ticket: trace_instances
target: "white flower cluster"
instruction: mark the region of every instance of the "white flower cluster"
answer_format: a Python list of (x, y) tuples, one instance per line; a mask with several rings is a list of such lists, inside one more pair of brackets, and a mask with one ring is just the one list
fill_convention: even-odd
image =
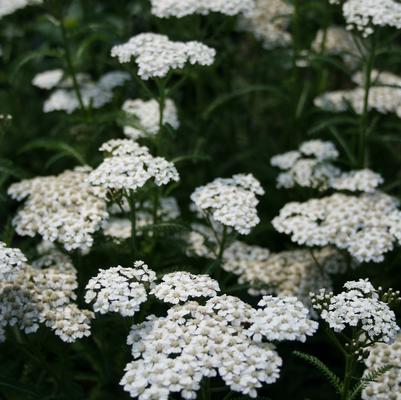
[(333, 245), (341, 249), (345, 249), (359, 262), (383, 262), (385, 253), (393, 250), (395, 243), (400, 243), (401, 237), (401, 212), (398, 208), (398, 202), (393, 198), (381, 192), (376, 192), (372, 194), (365, 194), (358, 196), (350, 196), (342, 194), (336, 194), (323, 198), (310, 200), (303, 203), (293, 202), (286, 204), (281, 210), (278, 217), (274, 218), (272, 222), (274, 227), (277, 231), (291, 236), (291, 240), (301, 245), (312, 246), (320, 246)]
[(50, 70), (44, 71), (36, 75), (32, 81), (32, 84), (37, 87), (41, 89), (48, 90), (50, 90), (54, 88), (60, 84), (64, 76), (64, 71), (61, 69), (54, 69)]
[(9, 15), (20, 9), (27, 7), (25, 6), (40, 4), (42, 3), (42, 0), (0, 0), (0, 18), (5, 17), (3, 16)]
[[(374, 26), (383, 27), (387, 26), (399, 29), (401, 28), (401, 5), (399, 2), (392, 0), (347, 0), (342, 4), (342, 9), (345, 20), (349, 29), (354, 28), (361, 32), (364, 37), (371, 35), (374, 31)], [(332, 0), (331, 3), (338, 3), (338, 0)]]
[(361, 279), (358, 281), (351, 281), (344, 284), (344, 291), (337, 295), (333, 295), (333, 293), (328, 293), (323, 289), (316, 294), (311, 295), (314, 308), (318, 311), (322, 319), (336, 332), (341, 332), (348, 327), (358, 327), (364, 334), (359, 338), (360, 346), (366, 347), (376, 342), (389, 342), (394, 339), (399, 329), (396, 323), (396, 316), (387, 303), (381, 301), (378, 293), (367, 279), (365, 280)]
[(312, 336), (318, 328), (318, 323), (309, 319), (309, 310), (295, 297), (285, 297), (281, 298), (270, 296), (264, 296), (258, 304), (259, 308), (253, 317), (253, 322), (248, 330), (248, 334), (256, 341), (260, 341), (264, 337), (269, 341), (281, 341), (285, 340), (306, 342), (306, 336)]
[[(394, 113), (401, 118), (401, 78), (391, 73), (384, 71), (373, 70), (371, 77), (371, 86), (369, 91), (368, 106), (369, 111), (373, 110), (382, 114)], [(329, 112), (342, 112), (347, 111), (350, 107), (358, 114), (362, 114), (364, 109), (365, 92), (364, 85), (364, 79), (362, 73), (359, 72), (353, 75), (353, 81), (360, 86), (353, 89), (328, 92), (317, 97), (314, 101), (315, 106)]]
[(90, 280), (86, 286), (85, 303), (93, 303), (93, 311), (104, 314), (111, 312), (115, 312), (125, 316), (132, 316), (140, 309), (140, 305), (147, 300), (147, 289), (152, 285), (156, 278), (155, 272), (148, 267), (143, 261), (135, 261), (133, 268), (124, 268), (120, 266), (107, 269), (100, 269), (98, 274)]
[[(113, 217), (104, 223), (103, 230), (104, 235), (110, 237), (118, 243), (130, 238), (132, 231), (131, 221), (127, 218)], [(177, 219), (180, 215), (180, 210), (177, 202), (174, 197), (164, 197), (160, 199), (157, 214), (158, 221), (168, 222)], [(138, 210), (139, 204), (137, 204), (136, 219), (136, 234), (139, 236), (143, 234), (144, 229), (153, 224), (153, 206), (150, 201), (145, 201)], [(112, 214), (118, 214), (122, 211), (118, 207), (112, 206), (109, 212)], [(128, 213), (129, 211), (129, 206), (126, 201), (123, 205), (123, 210)]]
[(72, 301), (76, 299), (74, 291), (78, 287), (76, 271), (69, 258), (56, 250), (52, 250), (52, 252), (43, 256), (31, 265), (25, 264), (19, 269), (17, 274), (12, 278), (0, 280), (0, 332), (0, 337), (4, 335), (4, 328), (8, 325), (17, 327), (27, 333), (37, 332), (41, 322), (51, 329), (65, 342), (73, 342), (90, 334), (90, 322), (94, 316), (92, 312), (80, 309)]
[(93, 235), (101, 226), (103, 221), (108, 217), (105, 193), (102, 189), (94, 188), (86, 182), (91, 170), (87, 167), (78, 167), (73, 170), (68, 170), (57, 176), (39, 177), (13, 184), (7, 192), (12, 198), (20, 201), (26, 199), (23, 207), (18, 212), (13, 221), (16, 231), (19, 235), (32, 237), (38, 234), (46, 241), (58, 241), (69, 251), (78, 249), (86, 253), (93, 244)]
[(199, 64), (203, 66), (208, 66), (213, 64), (216, 52), (215, 50), (199, 42), (194, 41), (188, 42), (176, 42), (169, 40), (168, 36), (154, 33), (143, 33), (131, 38), (126, 44), (114, 46), (111, 51), (111, 57), (117, 57), (120, 63), (128, 63), (134, 57), (139, 68), (138, 75), (144, 80), (151, 78), (166, 76), (170, 70), (183, 69), (187, 63), (194, 64)]
[(216, 12), (232, 16), (242, 13), (248, 15), (253, 8), (254, 4), (254, 0), (175, 0), (151, 0), (152, 10), (151, 9), (152, 14), (160, 18), (176, 17), (179, 18), (194, 14), (199, 14), (206, 15), (212, 12)]
[(328, 141), (312, 140), (303, 143), (297, 151), (291, 151), (272, 157), (271, 161), (271, 165), (279, 168), (284, 171), (277, 178), (277, 188), (292, 188), (296, 186), (307, 187), (322, 190), (326, 190), (330, 188), (338, 190), (345, 190), (353, 192), (366, 192), (371, 193), (375, 191), (379, 185), (384, 182), (383, 178), (379, 174), (367, 169), (343, 172), (333, 164), (333, 161), (338, 158), (338, 152), (333, 143)]
[[(127, 115), (135, 118), (132, 124), (130, 124), (124, 127), (124, 134), (131, 139), (135, 140), (142, 137), (154, 136), (159, 132), (160, 114), (160, 110), (159, 103), (153, 99), (146, 101), (139, 99), (133, 100), (126, 100), (122, 109)], [(179, 128), (180, 123), (178, 117), (177, 109), (172, 99), (166, 99), (163, 112), (163, 119), (162, 124), (164, 125), (168, 124), (175, 130)]]
[(210, 215), (214, 221), (228, 227), (232, 228), (241, 234), (249, 234), (252, 228), (259, 223), (259, 219), (256, 207), (259, 201), (255, 195), (263, 195), (264, 191), (259, 182), (250, 174), (238, 174), (230, 178), (218, 178), (206, 185), (198, 188), (192, 193), (191, 198), (197, 210)]
[(398, 335), (394, 343), (390, 344), (385, 344), (381, 343), (373, 345), (370, 351), (369, 356), (365, 361), (367, 369), (365, 371), (364, 376), (365, 376), (380, 368), (387, 366), (393, 366), (392, 369), (377, 377), (373, 382), (369, 382), (363, 390), (362, 395), (362, 400), (401, 400), (401, 370), (399, 367), (399, 362), (401, 358), (401, 335)]
[(341, 57), (344, 61), (346, 65), (353, 69), (357, 67), (359, 63), (358, 57), (360, 56), (359, 50), (354, 41), (351, 33), (342, 27), (338, 26), (331, 26), (324, 30), (322, 29), (318, 31), (312, 43), (311, 48), (318, 53), (323, 52)]
[[(83, 106), (97, 109), (102, 107), (111, 101), (113, 97), (113, 89), (123, 84), (131, 78), (128, 73), (120, 71), (112, 71), (102, 76), (98, 82), (93, 82), (84, 75), (79, 83)], [(49, 71), (36, 77), (33, 82), (41, 88), (50, 89), (55, 86), (59, 85), (63, 87), (54, 91), (45, 102), (43, 108), (44, 112), (60, 111), (64, 111), (70, 114), (80, 107), (79, 100), (76, 93), (72, 88), (72, 79), (62, 80), (62, 74), (58, 82), (55, 81), (60, 74), (56, 71)]]
[[(260, 327), (265, 309), (257, 310), (237, 298), (225, 295), (213, 297), (203, 306), (195, 302), (191, 302), (175, 306), (168, 311), (167, 317), (158, 317), (151, 316), (142, 324), (134, 325), (128, 339), (128, 344), (132, 345), (132, 353), (135, 360), (127, 365), (121, 383), (132, 397), (137, 397), (141, 400), (152, 398), (167, 400), (170, 393), (178, 393), (185, 399), (195, 399), (203, 377), (214, 377), (218, 373), (230, 389), (255, 398), (262, 383), (274, 383), (279, 378), (279, 369), (282, 363), (281, 359), (268, 343), (254, 342), (251, 337), (256, 333), (244, 326), (254, 324)], [(288, 322), (301, 330), (290, 337), (296, 339), (302, 337), (302, 331), (312, 334), (315, 328), (302, 311), (294, 313), (294, 305), (289, 303)], [(282, 331), (282, 335), (276, 335), (280, 341), (290, 336), (286, 328), (271, 325), (272, 330)], [(275, 306), (284, 321), (284, 306)], [(304, 329), (304, 322), (311, 323), (310, 329)]]
[(17, 274), (20, 268), (25, 264), (27, 260), (25, 256), (19, 249), (15, 248), (10, 248), (6, 246), (6, 244), (0, 241), (0, 280), (5, 279), (9, 279)]
[(290, 34), (286, 30), (290, 23), (292, 12), (293, 14), (293, 6), (282, 0), (254, 0), (255, 4), (248, 14), (240, 18), (239, 27), (242, 31), (247, 31), (253, 34), (255, 38), (262, 41), (263, 45), (266, 49), (271, 49), (277, 47), (281, 47), (288, 46), (291, 42), (292, 39)]
[(295, 296), (305, 304), (310, 306), (309, 293), (324, 288), (331, 289), (331, 284), (330, 274), (342, 273), (346, 268), (346, 260), (335, 249), (328, 247), (312, 251), (306, 250), (294, 250), (277, 253), (269, 253), (268, 249), (263, 249), (257, 246), (252, 246), (239, 242), (234, 242), (224, 253), (222, 268), (226, 271), (238, 275), (238, 284), (249, 284), (248, 294), (255, 296), (264, 295), (271, 293), (281, 296)]
[(186, 301), (191, 298), (204, 297), (215, 297), (220, 290), (218, 282), (207, 275), (195, 275), (185, 271), (176, 272), (165, 274), (162, 278), (162, 282), (158, 284), (152, 289), (151, 293), (158, 299), (168, 303), (175, 304)]
[(108, 190), (129, 190), (136, 191), (145, 185), (152, 178), (157, 186), (167, 185), (170, 181), (179, 181), (179, 175), (174, 164), (161, 157), (153, 157), (150, 153), (147, 147), (141, 146), (129, 139), (113, 139), (101, 145), (100, 150), (106, 152), (109, 156), (94, 170), (91, 173), (88, 180), (91, 185), (103, 187)]

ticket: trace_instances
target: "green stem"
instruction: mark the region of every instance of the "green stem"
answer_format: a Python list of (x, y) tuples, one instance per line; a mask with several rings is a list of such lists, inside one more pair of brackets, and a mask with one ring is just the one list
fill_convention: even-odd
[(130, 210), (131, 228), (131, 240), (133, 251), (136, 255), (137, 251), (136, 240), (136, 205), (134, 191), (130, 190), (128, 198), (127, 197), (130, 206)]
[(354, 357), (352, 354), (348, 354), (345, 358), (346, 365), (345, 366), (345, 370), (343, 384), (343, 388), (342, 392), (341, 397), (342, 400), (348, 400), (350, 392), (350, 386), (355, 362)]
[(227, 228), (228, 227), (224, 226), (223, 231), (222, 238), (220, 242), (220, 247), (218, 255), (218, 260), (220, 265), (222, 264), (224, 252), (227, 240)]
[(69, 36), (64, 23), (64, 20), (60, 20), (60, 25), (64, 48), (66, 61), (69, 75), (70, 75), (73, 83), (73, 88), (78, 100), (81, 109), (83, 113), (86, 113), (86, 108), (85, 108), (81, 92), (79, 86), (77, 78), (76, 73), (72, 59), (70, 44), (69, 40)]
[(373, 69), (375, 57), (376, 45), (376, 38), (374, 32), (372, 35), (370, 50), (365, 63), (364, 68), (364, 98), (362, 114), (360, 120), (360, 128), (359, 151), (359, 163), (362, 168), (367, 166), (368, 161), (367, 152), (368, 128), (369, 118), (369, 98), (371, 86), (371, 74)]

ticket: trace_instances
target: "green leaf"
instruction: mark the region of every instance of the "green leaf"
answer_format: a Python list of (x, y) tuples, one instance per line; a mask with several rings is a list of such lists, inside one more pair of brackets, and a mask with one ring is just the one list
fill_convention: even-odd
[(330, 127), (339, 125), (344, 124), (356, 125), (357, 123), (356, 119), (352, 117), (341, 116), (337, 116), (335, 117), (331, 117), (319, 123), (310, 129), (307, 133), (309, 135), (313, 135), (318, 133)]
[(60, 141), (55, 140), (43, 139), (39, 139), (29, 143), (23, 147), (20, 151), (20, 153), (24, 153), (33, 150), (37, 149), (41, 149), (52, 150), (57, 151), (63, 155), (72, 157), (82, 165), (86, 165), (87, 164), (83, 156), (74, 148), (68, 144)]
[(145, 226), (142, 230), (144, 232), (151, 231), (155, 233), (156, 234), (160, 233), (161, 234), (172, 234), (184, 231), (189, 231), (190, 229), (186, 225), (178, 223), (162, 222), (164, 223), (158, 223)]
[(285, 97), (282, 92), (278, 89), (272, 86), (268, 85), (257, 85), (253, 86), (247, 86), (243, 88), (238, 89), (230, 93), (224, 94), (220, 96), (212, 102), (208, 108), (203, 112), (202, 117), (203, 119), (207, 119), (215, 110), (231, 100), (238, 98), (251, 93), (257, 92), (261, 92), (265, 91), (273, 93), (278, 97), (286, 98)]
[(306, 361), (320, 371), (322, 374), (335, 389), (338, 394), (342, 394), (342, 384), (339, 378), (322, 362), (316, 357), (299, 351), (294, 351), (293, 354), (302, 359)]
[(27, 177), (27, 173), (17, 166), (11, 161), (7, 159), (0, 159), (0, 173), (20, 179), (23, 179)]
[(394, 368), (400, 368), (399, 366), (391, 365), (385, 365), (373, 371), (372, 371), (362, 378), (361, 379), (359, 383), (355, 385), (348, 400), (354, 400), (359, 394), (364, 389), (370, 384), (368, 383), (374, 382), (380, 377), (389, 371)]

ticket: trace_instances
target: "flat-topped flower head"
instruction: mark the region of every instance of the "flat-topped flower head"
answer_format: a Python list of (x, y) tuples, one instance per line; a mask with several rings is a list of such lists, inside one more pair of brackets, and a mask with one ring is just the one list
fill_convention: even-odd
[(365, 348), (376, 342), (389, 342), (393, 340), (399, 330), (394, 313), (386, 302), (381, 300), (380, 296), (369, 281), (360, 279), (359, 281), (351, 281), (344, 284), (344, 291), (339, 294), (335, 295), (328, 293), (323, 289), (319, 292), (311, 295), (313, 304), (322, 319), (336, 332), (343, 332), (347, 327), (359, 328), (363, 333), (359, 339), (359, 346)]
[(108, 216), (104, 190), (89, 185), (86, 181), (91, 171), (89, 167), (79, 167), (72, 170), (68, 170), (57, 176), (39, 177), (23, 181), (10, 186), (8, 193), (12, 198), (21, 201), (25, 199), (24, 205), (18, 212), (13, 221), (16, 231), (20, 235), (33, 237), (38, 234), (46, 241), (59, 242), (69, 251), (78, 249), (83, 252), (87, 252), (93, 244), (93, 235), (101, 226), (103, 222)]
[(193, 14), (199, 14), (206, 15), (212, 12), (216, 12), (231, 16), (239, 14), (248, 14), (253, 8), (254, 4), (254, 0), (175, 0), (151, 0), (152, 10), (151, 9), (152, 14), (160, 18), (175, 17), (181, 18), (182, 17)]
[(240, 18), (239, 29), (252, 33), (256, 39), (261, 41), (266, 49), (270, 49), (278, 47), (285, 47), (290, 45), (292, 38), (287, 29), (290, 24), (292, 14), (294, 9), (292, 5), (282, 0), (254, 0), (254, 5), (250, 11)]
[(310, 319), (308, 309), (295, 297), (282, 297), (264, 296), (258, 304), (259, 308), (253, 317), (252, 323), (248, 330), (249, 335), (256, 341), (261, 340), (264, 338), (269, 341), (283, 341), (285, 340), (305, 342), (307, 337), (313, 335), (316, 331), (318, 327), (318, 323)]
[(151, 292), (158, 299), (168, 303), (177, 304), (181, 302), (185, 302), (189, 299), (201, 297), (215, 297), (220, 290), (219, 283), (207, 275), (197, 275), (182, 271), (168, 273), (161, 278), (162, 282), (156, 285)]
[(376, 344), (370, 348), (369, 355), (364, 361), (366, 366), (364, 377), (365, 377), (381, 368), (388, 366), (394, 366), (390, 370), (378, 376), (372, 381), (368, 382), (364, 388), (361, 396), (363, 400), (389, 400), (387, 399), (397, 400), (401, 400), (401, 369), (399, 368), (399, 364), (401, 357), (401, 335), (398, 335), (393, 344), (386, 344), (382, 343)]
[(61, 69), (54, 69), (52, 70), (48, 70), (40, 73), (36, 75), (32, 81), (32, 84), (37, 87), (41, 89), (49, 90), (54, 88), (55, 87), (61, 82), (64, 75), (64, 71)]
[(20, 9), (24, 8), (30, 5), (34, 5), (41, 4), (43, 0), (0, 0), (0, 18), (11, 14), (15, 12)]
[[(120, 71), (111, 71), (102, 76), (97, 82), (92, 82), (89, 77), (83, 75), (79, 82), (81, 98), (84, 106), (96, 109), (100, 108), (111, 102), (113, 98), (113, 90), (117, 87), (122, 86), (130, 77), (128, 73)], [(49, 89), (53, 86), (60, 86), (56, 90), (52, 92), (48, 99), (44, 102), (43, 111), (46, 113), (56, 111), (64, 111), (70, 114), (80, 108), (80, 101), (75, 91), (72, 86), (72, 82), (71, 78), (66, 80), (60, 79), (59, 83), (54, 81), (57, 76), (57, 72), (53, 72), (53, 75), (42, 75), (35, 78), (36, 82), (36, 86)]]
[(271, 157), (271, 165), (284, 171), (277, 176), (277, 187), (286, 189), (298, 186), (317, 189), (321, 191), (331, 189), (355, 192), (365, 192), (370, 193), (374, 192), (384, 181), (380, 174), (374, 172), (368, 169), (356, 170), (348, 171), (344, 172), (333, 163), (338, 158), (339, 154), (333, 143), (329, 141), (313, 140), (302, 143), (298, 150), (291, 151)]
[(8, 279), (18, 273), (19, 269), (25, 264), (27, 260), (24, 254), (19, 249), (15, 248), (11, 248), (7, 247), (5, 243), (0, 242), (0, 279)]
[(256, 207), (258, 203), (257, 195), (263, 195), (264, 191), (259, 182), (250, 174), (238, 174), (230, 178), (218, 178), (212, 182), (204, 186), (197, 188), (191, 196), (191, 198), (197, 210), (211, 216), (214, 221), (223, 225), (231, 228), (241, 234), (249, 234), (252, 228), (259, 223), (259, 219)]
[[(124, 134), (131, 139), (135, 140), (142, 137), (150, 137), (155, 135), (159, 132), (160, 116), (160, 110), (159, 103), (153, 99), (146, 101), (139, 99), (133, 100), (126, 100), (122, 109), (127, 115), (135, 118), (132, 124), (124, 126)], [(166, 99), (163, 112), (163, 125), (169, 124), (174, 129), (178, 129), (180, 123), (178, 118), (177, 109), (172, 99)]]
[(73, 301), (77, 298), (75, 292), (78, 286), (76, 271), (69, 258), (53, 248), (49, 253), (45, 254), (30, 265), (24, 263), (13, 277), (0, 280), (0, 330), (8, 326), (14, 326), (28, 334), (37, 331), (41, 323), (48, 327), (65, 342), (72, 342), (90, 335), (90, 322), (94, 317), (93, 313), (87, 310), (79, 309)]
[(161, 157), (153, 157), (147, 148), (139, 145), (131, 140), (127, 139), (115, 139), (107, 142), (101, 146), (100, 150), (106, 152), (109, 156), (89, 175), (88, 182), (95, 186), (99, 186), (108, 190), (129, 190), (136, 191), (144, 186), (150, 179), (157, 186), (165, 185), (172, 181), (179, 181), (179, 175), (174, 164)]
[(115, 312), (125, 316), (132, 316), (140, 309), (140, 305), (147, 300), (147, 291), (152, 285), (156, 278), (155, 272), (148, 267), (143, 261), (135, 261), (133, 268), (124, 268), (120, 266), (107, 269), (100, 269), (98, 275), (90, 279), (86, 287), (85, 301), (88, 303), (93, 303), (93, 311), (104, 314), (111, 312)]
[(398, 207), (398, 201), (383, 193), (377, 192), (372, 194), (365, 194), (358, 196), (350, 196), (342, 194), (336, 194), (323, 198), (310, 200), (303, 203), (295, 202), (286, 204), (281, 210), (279, 216), (273, 219), (272, 224), (278, 232), (290, 235), (292, 241), (301, 245), (312, 246), (320, 246), (333, 245), (340, 249), (346, 250), (359, 262), (381, 262), (384, 258), (384, 254), (392, 250), (396, 244), (401, 242), (401, 212)]
[(150, 78), (164, 77), (172, 70), (183, 69), (186, 64), (198, 64), (204, 66), (208, 66), (213, 64), (216, 52), (215, 50), (199, 42), (194, 41), (188, 42), (179, 42), (171, 41), (167, 36), (154, 33), (142, 33), (132, 38), (124, 44), (114, 46), (111, 51), (111, 57), (117, 57), (120, 63), (129, 63), (133, 57), (138, 65), (138, 74), (142, 79), (146, 80)]

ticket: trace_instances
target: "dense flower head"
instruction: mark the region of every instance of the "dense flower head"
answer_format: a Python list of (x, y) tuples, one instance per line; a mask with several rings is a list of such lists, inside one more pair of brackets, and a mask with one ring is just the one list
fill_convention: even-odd
[(67, 256), (54, 249), (49, 253), (45, 254), (30, 265), (24, 264), (13, 278), (0, 280), (0, 330), (4, 329), (7, 325), (16, 327), (28, 334), (38, 331), (39, 324), (44, 324), (52, 330), (65, 342), (73, 342), (90, 334), (90, 322), (94, 316), (92, 312), (80, 309), (73, 302), (76, 298), (75, 290), (78, 286), (76, 270)]
[(256, 311), (251, 324), (248, 330), (248, 334), (256, 341), (260, 340), (264, 337), (269, 341), (281, 341), (288, 340), (305, 342), (307, 336), (312, 336), (318, 328), (318, 323), (309, 319), (309, 310), (295, 297), (282, 297), (264, 296), (258, 304), (260, 308)]
[(88, 182), (93, 185), (102, 187), (108, 190), (129, 190), (136, 191), (145, 185), (151, 178), (157, 186), (167, 185), (170, 181), (179, 181), (179, 175), (174, 164), (161, 157), (155, 157), (151, 155), (148, 148), (140, 145), (129, 139), (112, 139), (101, 146), (100, 150), (106, 152), (109, 156), (89, 175)]
[(143, 261), (135, 261), (133, 268), (124, 268), (121, 266), (114, 267), (107, 269), (100, 269), (98, 274), (89, 281), (86, 287), (85, 301), (88, 303), (93, 303), (93, 311), (104, 314), (111, 312), (115, 312), (125, 316), (132, 316), (140, 309), (140, 305), (147, 300), (147, 291), (156, 279), (156, 274)]
[(371, 347), (368, 358), (365, 361), (366, 369), (364, 374), (365, 378), (369, 374), (377, 370), (386, 366), (393, 366), (393, 368), (383, 374), (376, 377), (374, 381), (370, 381), (364, 388), (362, 394), (362, 400), (386, 400), (390, 399), (395, 400), (401, 400), (401, 370), (399, 367), (399, 362), (401, 358), (401, 335), (398, 335), (393, 344), (378, 343)]
[[(112, 71), (103, 75), (97, 82), (93, 82), (83, 74), (78, 82), (80, 89), (81, 98), (84, 106), (97, 109), (102, 107), (113, 100), (113, 89), (122, 85), (131, 78), (128, 73), (120, 71)], [(45, 102), (43, 108), (44, 112), (60, 111), (64, 111), (70, 114), (80, 107), (80, 101), (75, 91), (72, 87), (72, 79), (64, 80), (62, 78), (56, 83), (56, 78), (60, 75), (57, 71), (49, 71), (34, 78), (34, 84), (39, 87), (49, 89), (59, 86), (49, 97)]]
[(277, 47), (284, 47), (290, 45), (292, 39), (291, 34), (286, 31), (286, 29), (290, 23), (292, 14), (294, 9), (292, 5), (282, 0), (254, 0), (254, 7), (245, 15), (240, 18), (239, 28), (244, 31), (247, 31), (253, 34), (255, 38), (262, 41), (263, 45), (266, 49), (271, 49)]
[(344, 284), (344, 291), (336, 295), (326, 292), (323, 288), (320, 292), (311, 295), (314, 307), (319, 313), (321, 318), (336, 332), (342, 332), (348, 327), (358, 327), (363, 333), (358, 340), (361, 347), (366, 347), (376, 342), (389, 342), (394, 339), (399, 329), (396, 323), (396, 318), (394, 313), (386, 302), (382, 301), (379, 294), (368, 280), (361, 279), (358, 281), (351, 281)]
[[(256, 310), (236, 297), (224, 295), (212, 297), (204, 306), (192, 301), (169, 309), (167, 317), (150, 316), (145, 322), (133, 326), (127, 342), (132, 346), (132, 353), (135, 360), (127, 365), (125, 374), (121, 383), (131, 396), (143, 400), (154, 396), (160, 399), (167, 399), (170, 393), (178, 393), (185, 399), (195, 399), (203, 378), (219, 375), (230, 389), (252, 397), (257, 397), (257, 390), (264, 383), (274, 383), (279, 376), (279, 369), (282, 363), (281, 359), (268, 343), (261, 340), (271, 333), (264, 330), (260, 333), (259, 328), (263, 319), (269, 315), (265, 308)], [(292, 340), (303, 339), (302, 332), (309, 335), (314, 332), (316, 324), (307, 318), (307, 310), (291, 299), (274, 300), (276, 314), (274, 317), (284, 321), (286, 315), (296, 327), (293, 336), (289, 332), (291, 328), (270, 325), (271, 330), (278, 329), (282, 334), (275, 335), (281, 340), (288, 338)], [(260, 303), (263, 308), (270, 300), (266, 299)], [(251, 338), (257, 336), (257, 342)]]
[[(387, 26), (399, 29), (401, 28), (401, 5), (399, 2), (392, 0), (346, 0), (342, 6), (343, 15), (347, 24), (348, 28), (354, 28), (362, 33), (364, 37), (368, 36), (374, 32), (374, 27), (382, 27)], [(337, 3), (339, 0), (332, 0), (333, 3)]]
[(19, 268), (20, 268), (25, 264), (27, 260), (24, 254), (19, 249), (15, 248), (10, 248), (6, 246), (6, 244), (0, 241), (0, 279), (6, 279), (13, 276), (18, 273)]
[(179, 271), (166, 274), (162, 277), (161, 282), (154, 287), (151, 292), (158, 299), (168, 303), (177, 304), (181, 302), (185, 302), (189, 299), (200, 297), (215, 297), (220, 290), (219, 283), (207, 275), (197, 275), (184, 271)]
[(143, 33), (131, 38), (126, 44), (114, 46), (111, 51), (111, 57), (117, 57), (120, 63), (128, 63), (134, 57), (138, 66), (138, 74), (142, 79), (146, 80), (150, 78), (163, 77), (167, 75), (169, 71), (184, 68), (187, 63), (194, 64), (199, 64), (203, 66), (208, 66), (213, 64), (216, 52), (215, 50), (199, 42), (194, 41), (188, 42), (178, 42), (172, 41), (165, 35), (153, 33)]
[(0, 0), (0, 18), (13, 13), (18, 10), (27, 7), (25, 6), (40, 4), (42, 3), (42, 0)]
[(336, 194), (323, 198), (310, 200), (303, 203), (295, 202), (288, 203), (282, 208), (278, 217), (274, 218), (272, 222), (275, 229), (279, 232), (291, 235), (291, 240), (301, 245), (318, 246), (334, 245), (340, 249), (345, 249), (360, 262), (379, 262), (383, 261), (385, 253), (391, 251), (396, 243), (400, 242), (401, 237), (400, 212), (397, 201), (384, 193), (377, 192), (373, 194), (365, 194), (358, 196), (350, 196), (342, 194)]
[(256, 207), (259, 201), (255, 195), (263, 195), (264, 191), (258, 181), (250, 174), (238, 174), (230, 178), (217, 178), (212, 182), (204, 186), (199, 187), (192, 193), (191, 198), (197, 210), (210, 215), (214, 221), (231, 228), (242, 234), (249, 234), (252, 228), (259, 223), (259, 219)]
[(371, 193), (375, 191), (379, 185), (384, 182), (383, 178), (377, 173), (368, 169), (355, 170), (344, 172), (332, 163), (337, 159), (339, 154), (333, 143), (328, 141), (314, 140), (303, 142), (298, 150), (288, 152), (274, 156), (271, 160), (271, 165), (282, 170), (277, 179), (277, 188), (291, 188), (297, 185), (303, 187), (308, 187), (323, 190), (331, 189), (351, 191), (352, 192), (366, 192)]
[(254, 0), (171, 0), (151, 0), (152, 10), (152, 14), (160, 18), (175, 17), (181, 18), (182, 17), (193, 14), (199, 14), (206, 15), (212, 12), (216, 12), (232, 16), (241, 13), (247, 14), (251, 11), (254, 5)]
[[(137, 119), (132, 124), (124, 126), (124, 134), (131, 139), (135, 140), (142, 137), (154, 136), (159, 132), (160, 116), (160, 107), (158, 102), (153, 99), (146, 101), (140, 99), (126, 100), (122, 108), (125, 113)], [(168, 124), (174, 129), (178, 129), (180, 123), (178, 118), (177, 109), (172, 99), (166, 99), (164, 106), (162, 124), (164, 125)]]
[[(122, 210), (114, 205), (109, 209), (109, 213), (113, 215), (110, 219), (105, 222), (103, 226), (103, 231), (104, 235), (110, 237), (118, 243), (131, 237), (132, 229), (132, 225), (130, 219), (118, 215), (123, 211), (127, 213), (129, 212), (129, 206), (128, 202), (123, 202), (122, 206)], [(136, 204), (136, 232), (137, 236), (141, 236), (146, 229), (154, 223), (153, 205), (150, 201), (146, 201), (142, 204)], [(156, 214), (158, 222), (167, 222), (177, 219), (180, 215), (180, 210), (177, 202), (174, 197), (162, 197), (159, 201), (159, 206)]]
[(19, 235), (32, 237), (38, 234), (46, 241), (59, 242), (69, 251), (78, 249), (86, 253), (93, 244), (93, 235), (101, 226), (103, 221), (108, 217), (105, 193), (102, 189), (92, 187), (86, 181), (91, 169), (87, 167), (78, 167), (73, 170), (68, 170), (57, 176), (39, 177), (19, 182), (10, 186), (8, 192), (11, 197), (19, 201), (25, 200), (23, 207), (19, 210), (13, 221), (16, 231)]
[(64, 75), (64, 71), (61, 69), (53, 69), (51, 70), (44, 71), (42, 72), (37, 74), (32, 81), (32, 84), (37, 87), (41, 89), (49, 90), (54, 88), (55, 87), (61, 82)]

